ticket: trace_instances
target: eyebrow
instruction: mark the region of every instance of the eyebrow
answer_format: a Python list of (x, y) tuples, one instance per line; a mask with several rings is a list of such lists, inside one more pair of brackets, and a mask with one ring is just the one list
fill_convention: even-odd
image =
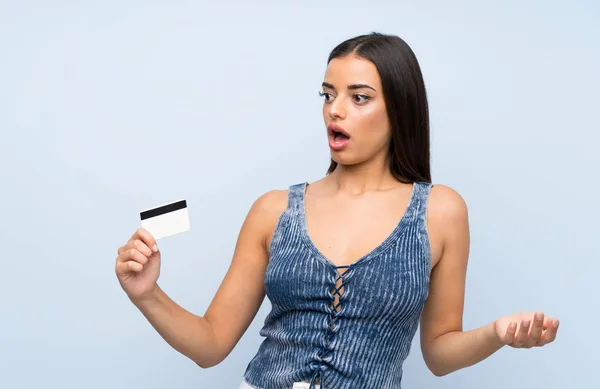
[[(374, 88), (366, 84), (351, 84), (346, 87), (350, 90), (365, 88), (372, 89), (370, 90), (376, 91)], [(323, 82), (322, 85), (324, 87), (335, 90), (336, 89), (332, 84), (325, 82)]]

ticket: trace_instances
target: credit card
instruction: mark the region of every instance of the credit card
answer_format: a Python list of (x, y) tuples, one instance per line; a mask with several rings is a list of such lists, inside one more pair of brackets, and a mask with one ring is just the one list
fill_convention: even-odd
[(142, 227), (151, 233), (155, 239), (159, 239), (191, 230), (190, 229), (189, 213), (186, 200), (182, 199), (173, 202), (160, 205), (140, 212), (141, 223)]

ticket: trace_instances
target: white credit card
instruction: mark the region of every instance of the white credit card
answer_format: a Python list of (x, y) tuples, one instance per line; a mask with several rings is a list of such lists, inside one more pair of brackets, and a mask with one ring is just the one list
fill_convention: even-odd
[(140, 212), (141, 223), (142, 227), (151, 233), (155, 239), (159, 239), (170, 236), (190, 230), (190, 223), (186, 199), (182, 199), (169, 203), (160, 205)]

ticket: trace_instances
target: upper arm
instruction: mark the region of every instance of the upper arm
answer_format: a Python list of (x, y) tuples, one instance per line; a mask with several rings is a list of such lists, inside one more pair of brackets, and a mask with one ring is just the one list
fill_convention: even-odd
[(428, 229), (430, 233), (430, 241), (438, 243), (437, 262), (431, 273), (428, 298), (426, 301), (421, 319), (421, 328), (420, 332), (421, 348), (425, 359), (427, 359), (430, 344), (435, 338), (452, 331), (462, 331), (462, 325), (467, 265), (469, 253), (470, 239), (467, 207), (462, 197), (454, 190), (446, 186), (436, 185), (431, 190), (428, 211)]
[(233, 349), (253, 320), (264, 299), (264, 275), (269, 260), (268, 249), (267, 245), (274, 231), (277, 220), (288, 204), (286, 191), (270, 191), (259, 198), (255, 201), (241, 227), (230, 266), (222, 282), (204, 316), (211, 325), (219, 348), (219, 354), (218, 361), (223, 360)]

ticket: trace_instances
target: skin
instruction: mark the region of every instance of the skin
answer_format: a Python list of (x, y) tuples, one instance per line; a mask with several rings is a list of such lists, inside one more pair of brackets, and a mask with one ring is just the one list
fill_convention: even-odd
[[(412, 185), (397, 182), (388, 169), (387, 146), (392, 136), (378, 71), (371, 62), (352, 55), (332, 60), (327, 68), (322, 94), (324, 99), (323, 114), (325, 124), (335, 123), (343, 127), (350, 135), (348, 147), (330, 154), (339, 165), (331, 175), (308, 185), (305, 204), (309, 235), (321, 252), (335, 265), (348, 265), (373, 249), (390, 234), (402, 216), (409, 201)], [(287, 206), (287, 191), (274, 190), (266, 193), (254, 202), (241, 228), (231, 263), (223, 281), (204, 315), (193, 314), (175, 303), (158, 285), (161, 255), (152, 236), (143, 229), (136, 231), (118, 251), (115, 268), (119, 282), (129, 298), (157, 331), (172, 347), (205, 369), (218, 364), (231, 352), (254, 318), (265, 297), (263, 279), (269, 259), (268, 253), (277, 219)], [(505, 346), (520, 348), (540, 347), (555, 340), (559, 321), (540, 312), (524, 312), (502, 317), (477, 329), (463, 331), (462, 323), (466, 273), (470, 242), (467, 206), (461, 196), (449, 186), (436, 184), (431, 191), (428, 205), (427, 226), (430, 238), (432, 269), (429, 294), (421, 319), (420, 341), (424, 360), (434, 375), (441, 376), (477, 363)], [(368, 85), (358, 88), (348, 87), (355, 84)]]

